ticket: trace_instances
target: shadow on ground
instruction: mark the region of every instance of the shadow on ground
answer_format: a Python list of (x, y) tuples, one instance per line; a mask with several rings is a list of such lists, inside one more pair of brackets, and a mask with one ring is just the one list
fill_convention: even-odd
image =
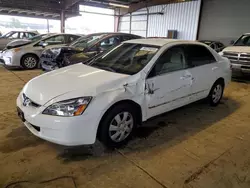
[[(211, 107), (203, 101), (198, 102), (173, 111), (164, 114), (154, 118), (144, 123), (142, 127), (138, 128), (135, 133), (134, 137), (125, 147), (120, 149), (125, 153), (136, 152), (150, 149), (164, 144), (167, 148), (172, 146), (203, 130), (228, 116), (239, 108), (240, 104), (230, 98), (223, 98), (223, 99), (218, 107)], [(99, 157), (114, 154), (114, 152), (105, 148), (102, 144), (97, 141), (94, 145), (90, 146), (83, 146), (66, 148), (64, 147), (53, 146), (59, 151), (58, 158), (64, 162), (68, 162), (75, 161), (84, 160), (87, 158)]]
[(3, 141), (0, 141), (0, 152), (5, 153), (9, 153), (18, 151), (24, 148), (30, 147), (34, 147), (39, 145), (43, 143), (44, 141), (36, 137), (29, 132), (25, 126), (20, 123), (20, 125), (18, 128), (12, 129), (12, 131), (7, 135), (7, 139)]

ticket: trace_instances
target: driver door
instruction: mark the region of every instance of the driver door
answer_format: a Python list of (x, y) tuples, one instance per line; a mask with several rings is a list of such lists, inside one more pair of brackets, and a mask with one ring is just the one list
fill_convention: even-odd
[(179, 107), (189, 103), (190, 93), (191, 95), (192, 76), (188, 69), (188, 67), (183, 48), (182, 46), (175, 46), (169, 49), (168, 49), (159, 57), (150, 73), (149, 73), (148, 77), (146, 81), (146, 94), (145, 92), (147, 107), (147, 119), (152, 117), (163, 113)]

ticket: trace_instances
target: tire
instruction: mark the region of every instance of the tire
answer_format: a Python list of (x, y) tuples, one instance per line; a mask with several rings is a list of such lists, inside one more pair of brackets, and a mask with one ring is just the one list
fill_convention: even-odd
[(103, 117), (99, 127), (98, 134), (98, 139), (105, 145), (109, 148), (117, 148), (122, 146), (126, 144), (131, 138), (133, 134), (136, 127), (136, 114), (132, 107), (129, 105), (125, 104), (121, 104), (116, 106), (115, 106), (110, 110), (109, 110), (107, 114)]
[(211, 106), (217, 106), (220, 102), (224, 92), (224, 85), (223, 81), (219, 81), (221, 80), (217, 81), (216, 81), (214, 85), (213, 85), (208, 97), (208, 100)]
[(21, 64), (24, 69), (32, 70), (33, 69), (37, 68), (39, 59), (37, 58), (38, 57), (32, 54), (26, 54), (28, 55), (24, 55), (21, 60)]

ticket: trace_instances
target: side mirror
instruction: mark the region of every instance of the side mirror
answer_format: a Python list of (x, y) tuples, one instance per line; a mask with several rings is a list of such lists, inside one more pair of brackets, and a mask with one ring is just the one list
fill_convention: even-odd
[(232, 45), (236, 42), (233, 40), (231, 40), (230, 43)]
[(38, 45), (44, 48), (49, 44), (43, 41), (40, 41)]

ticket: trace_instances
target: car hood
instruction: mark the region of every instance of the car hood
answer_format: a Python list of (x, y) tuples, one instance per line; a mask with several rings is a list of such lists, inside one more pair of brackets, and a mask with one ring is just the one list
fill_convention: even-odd
[(24, 46), (31, 43), (31, 41), (27, 39), (17, 39), (19, 40), (14, 40), (8, 43), (6, 46), (7, 49), (10, 49)]
[(231, 46), (226, 48), (222, 51), (225, 52), (233, 52), (246, 53), (250, 53), (250, 46)]
[(85, 53), (81, 52), (83, 53), (79, 53), (73, 54), (73, 55), (69, 57), (69, 60), (70, 64), (74, 64), (78, 63), (82, 62), (80, 63), (84, 62), (89, 59), (89, 58), (95, 56), (90, 54), (91, 53)]
[(126, 75), (115, 73), (92, 67), (80, 63), (50, 72), (34, 78), (25, 85), (23, 92), (34, 102), (40, 105), (45, 105), (50, 101), (57, 102), (55, 99), (59, 97), (61, 101), (62, 100), (79, 97), (86, 96), (95, 96), (99, 93), (104, 91), (107, 89), (113, 88), (117, 86), (117, 82), (118, 83), (130, 75)]

